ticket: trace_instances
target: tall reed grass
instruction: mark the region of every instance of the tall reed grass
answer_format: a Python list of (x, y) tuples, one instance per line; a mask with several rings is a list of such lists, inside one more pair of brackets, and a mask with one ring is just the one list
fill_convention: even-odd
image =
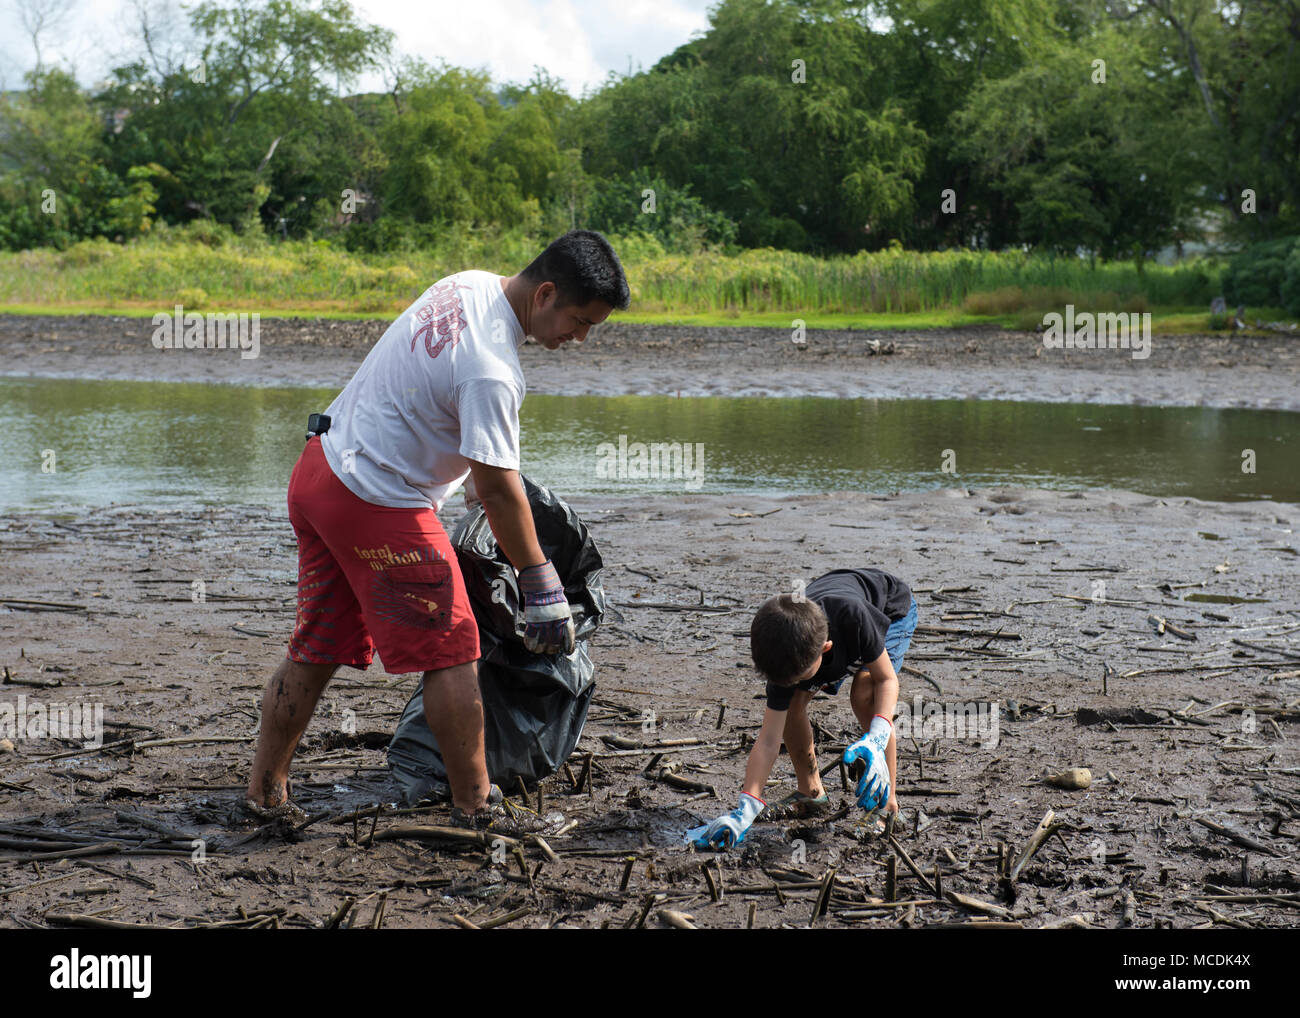
[[(1220, 266), (1204, 260), (1170, 268), (1151, 264), (1140, 274), (1132, 263), (1099, 263), (1013, 252), (914, 252), (901, 249), (827, 258), (768, 249), (675, 256), (643, 237), (610, 238), (622, 255), (636, 311), (688, 314), (714, 312), (893, 313), (956, 309), (977, 315), (1007, 316), (1071, 303), (1124, 310), (1206, 306), (1219, 289)], [(517, 233), (461, 231), (436, 249), (363, 256), (324, 241), (274, 242), (258, 237), (239, 237), (206, 224), (194, 224), (126, 245), (87, 240), (62, 251), (49, 249), (0, 253), (0, 304), (115, 307), (170, 306), (280, 310), (325, 310), (386, 313), (402, 308), (439, 277), (464, 268), (481, 268), (508, 274), (518, 270), (539, 250), (540, 242)]]

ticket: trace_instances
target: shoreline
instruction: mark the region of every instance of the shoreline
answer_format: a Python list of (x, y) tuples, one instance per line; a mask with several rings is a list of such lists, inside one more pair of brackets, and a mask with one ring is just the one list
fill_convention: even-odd
[[(793, 344), (789, 330), (775, 328), (651, 326), (616, 323), (602, 327), (584, 343), (551, 352), (529, 343), (519, 353), (530, 393), (552, 395), (639, 395), (805, 397), (861, 399), (982, 399), (1300, 411), (1300, 342), (1289, 336), (1155, 335), (1148, 359), (1134, 359), (1127, 350), (1046, 350), (1040, 335), (977, 327), (908, 331), (807, 331), (805, 343)], [(257, 358), (243, 358), (239, 350), (155, 350), (150, 342), (152, 326), (148, 319), (86, 316), (0, 316), (1, 377), (193, 382), (270, 387), (342, 388), (388, 325), (388, 320), (265, 319), (261, 322)]]

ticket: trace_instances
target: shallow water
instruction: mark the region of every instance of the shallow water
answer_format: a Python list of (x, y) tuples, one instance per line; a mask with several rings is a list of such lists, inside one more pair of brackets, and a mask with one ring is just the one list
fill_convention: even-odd
[[(526, 398), (521, 419), (524, 473), (568, 496), (603, 493), (798, 493), (839, 490), (882, 492), (959, 487), (1127, 488), (1154, 495), (1221, 500), (1266, 499), (1300, 502), (1300, 414), (1286, 411), (954, 400), (848, 400), (813, 398), (533, 397)], [(336, 390), (258, 388), (182, 383), (5, 378), (0, 380), (0, 506), (9, 508), (120, 503), (283, 503), (289, 473), (302, 447), (307, 415), (328, 405)]]

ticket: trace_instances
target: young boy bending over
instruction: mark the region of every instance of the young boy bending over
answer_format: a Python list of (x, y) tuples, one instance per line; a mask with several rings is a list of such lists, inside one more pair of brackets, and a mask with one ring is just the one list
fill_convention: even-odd
[(858, 804), (868, 811), (881, 807), (895, 813), (896, 743), (891, 722), (900, 690), (897, 675), (917, 622), (917, 605), (905, 582), (878, 569), (835, 569), (810, 583), (801, 599), (784, 594), (765, 601), (751, 624), (751, 655), (759, 673), (766, 681), (766, 708), (761, 730), (749, 756), (738, 808), (688, 832), (687, 839), (700, 847), (723, 847), (740, 843), (766, 803), (761, 796), (783, 740), (797, 776), (797, 791), (779, 804), (810, 813), (823, 812), (830, 804), (819, 774), (807, 706), (819, 689), (834, 694), (851, 675), (850, 704), (865, 734), (844, 751), (845, 764), (861, 760), (866, 767), (855, 791)]

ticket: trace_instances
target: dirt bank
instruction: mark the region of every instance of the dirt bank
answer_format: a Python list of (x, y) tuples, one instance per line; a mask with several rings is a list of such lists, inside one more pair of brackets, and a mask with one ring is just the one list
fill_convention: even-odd
[[(1300, 345), (1294, 337), (1154, 336), (1149, 358), (1135, 360), (1129, 351), (1047, 351), (1037, 335), (986, 329), (933, 330), (918, 332), (811, 331), (803, 344), (793, 343), (789, 329), (711, 328), (610, 324), (584, 342), (552, 353), (530, 343), (522, 357), (531, 392), (552, 394), (809, 395), (864, 398), (972, 398), (1300, 409)], [(237, 351), (158, 351), (150, 343), (153, 328), (149, 318), (35, 317), (0, 315), (0, 374), (219, 382), (258, 385), (342, 387), (389, 322), (265, 319), (260, 324), (258, 357), (244, 359)]]

